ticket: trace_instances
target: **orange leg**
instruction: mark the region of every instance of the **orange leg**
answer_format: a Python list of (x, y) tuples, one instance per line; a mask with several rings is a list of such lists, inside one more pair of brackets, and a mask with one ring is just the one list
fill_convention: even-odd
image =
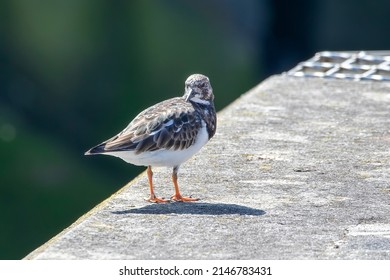
[(147, 173), (149, 182), (150, 190), (150, 194), (149, 198), (146, 199), (146, 201), (157, 203), (161, 203), (168, 202), (170, 201), (162, 198), (157, 198), (154, 192), (152, 177), (153, 177), (153, 173), (150, 165), (149, 167), (148, 165), (147, 169)]
[(172, 179), (174, 186), (175, 190), (175, 194), (170, 198), (175, 201), (185, 202), (192, 201), (196, 201), (200, 199), (196, 198), (188, 197), (184, 197), (180, 194), (179, 187), (177, 181), (178, 177), (177, 175), (178, 167), (174, 167), (172, 175)]

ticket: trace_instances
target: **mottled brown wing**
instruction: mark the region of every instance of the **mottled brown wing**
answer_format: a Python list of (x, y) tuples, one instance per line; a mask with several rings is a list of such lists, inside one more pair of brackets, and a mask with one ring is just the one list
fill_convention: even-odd
[(159, 149), (174, 149), (174, 150), (187, 148), (194, 143), (198, 132), (201, 126), (201, 118), (196, 114), (192, 105), (186, 102), (181, 98), (173, 98), (157, 104), (140, 113), (123, 131), (114, 137), (106, 141), (100, 145), (100, 152), (107, 152), (132, 150), (138, 153), (146, 151), (153, 151)]

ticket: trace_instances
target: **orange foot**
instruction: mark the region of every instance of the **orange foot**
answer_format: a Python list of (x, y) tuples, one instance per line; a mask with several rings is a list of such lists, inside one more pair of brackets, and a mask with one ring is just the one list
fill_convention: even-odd
[(155, 195), (150, 195), (150, 197), (146, 199), (145, 200), (149, 202), (156, 203), (168, 203), (171, 201), (166, 199), (156, 197)]
[(198, 201), (199, 199), (200, 198), (184, 197), (179, 194), (176, 194), (171, 197), (171, 200), (181, 202), (185, 202)]

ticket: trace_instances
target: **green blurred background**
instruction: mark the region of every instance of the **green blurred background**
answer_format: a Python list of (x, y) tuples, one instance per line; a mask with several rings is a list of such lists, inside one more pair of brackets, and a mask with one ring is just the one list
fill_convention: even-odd
[(390, 49), (390, 37), (388, 33), (390, 25), (390, 3), (384, 0), (372, 1), (346, 1), (216, 0), (158, 0), (152, 1), (68, 0), (58, 1), (0, 0), (0, 259), (20, 259), (72, 223), (80, 216), (127, 183), (144, 169), (126, 164), (115, 157), (83, 157), (85, 150), (120, 131), (142, 109), (164, 99), (183, 94), (185, 78), (194, 72), (209, 76), (214, 89), (218, 111), (270, 75), (288, 70), (299, 62), (310, 58), (316, 51), (335, 50)]

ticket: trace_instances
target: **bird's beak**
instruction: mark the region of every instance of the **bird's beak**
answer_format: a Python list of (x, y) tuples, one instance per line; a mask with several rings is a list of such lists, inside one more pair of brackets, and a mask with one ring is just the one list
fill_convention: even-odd
[(186, 93), (186, 99), (184, 100), (188, 101), (189, 101), (189, 100), (191, 97), (193, 93), (193, 89), (190, 88)]

